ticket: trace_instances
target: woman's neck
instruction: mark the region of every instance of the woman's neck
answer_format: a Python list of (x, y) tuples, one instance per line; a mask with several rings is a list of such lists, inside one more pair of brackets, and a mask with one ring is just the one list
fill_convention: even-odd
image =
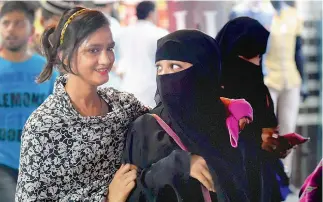
[(73, 75), (69, 75), (67, 82), (65, 86), (66, 91), (70, 98), (73, 105), (81, 115), (86, 116), (95, 116), (102, 115), (104, 106), (102, 101), (100, 97), (97, 93), (97, 87), (95, 86), (90, 85), (77, 76)]

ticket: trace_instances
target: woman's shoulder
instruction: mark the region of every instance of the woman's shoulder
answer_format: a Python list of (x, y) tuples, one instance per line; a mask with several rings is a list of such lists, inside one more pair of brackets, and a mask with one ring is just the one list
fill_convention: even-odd
[[(125, 152), (126, 153), (125, 157), (129, 159), (131, 163), (133, 163), (141, 168), (144, 168), (164, 158), (170, 154), (173, 150), (179, 149), (174, 141), (158, 123), (154, 117), (150, 114), (146, 114), (137, 118), (131, 125), (128, 132), (127, 136), (127, 140)], [(159, 116), (161, 114), (156, 114)]]
[(103, 88), (99, 89), (98, 94), (104, 99), (110, 103), (114, 106), (115, 106), (115, 109), (120, 109), (126, 112), (127, 116), (125, 116), (130, 122), (134, 121), (136, 118), (148, 112), (149, 108), (146, 106), (136, 98), (133, 94), (119, 91), (113, 88)]
[(112, 87), (101, 87), (103, 88), (99, 88), (99, 90), (98, 90), (100, 94), (107, 97), (111, 99), (118, 100), (130, 98), (135, 96), (134, 95), (130, 93), (126, 92), (120, 91)]
[(60, 122), (56, 119), (60, 119), (61, 115), (60, 111), (58, 110), (61, 110), (61, 104), (57, 95), (56, 95), (51, 94), (35, 111), (34, 110), (27, 120), (24, 130), (28, 130), (28, 129), (45, 131), (46, 130), (50, 127), (56, 122)]
[(138, 102), (137, 98), (132, 94), (127, 92), (120, 91), (114, 88), (110, 87), (102, 87), (104, 88), (99, 88), (99, 94), (103, 96), (103, 97), (113, 101), (118, 102), (122, 104), (128, 104), (132, 102)]
[[(164, 106), (159, 105), (154, 108), (149, 110), (149, 112), (138, 117), (138, 118), (133, 121), (132, 125), (138, 127), (144, 127), (145, 125), (154, 126), (154, 127), (159, 126), (159, 125), (156, 119), (153, 115), (157, 115), (159, 117), (163, 119), (164, 118), (163, 107)], [(147, 128), (149, 128), (148, 126)], [(159, 128), (161, 127), (157, 127)]]
[(142, 133), (145, 133), (142, 135), (144, 135), (148, 132), (155, 130), (159, 130), (160, 128), (160, 127), (156, 120), (152, 115), (153, 114), (148, 113), (140, 116), (132, 122), (129, 128), (130, 130)]
[(169, 120), (165, 120), (165, 116), (163, 112), (163, 107), (159, 106), (158, 106), (151, 110), (150, 111), (150, 112), (140, 116), (132, 122), (130, 126), (129, 125), (129, 129), (133, 135), (139, 135), (140, 137), (144, 137), (149, 139), (151, 138), (155, 138), (156, 135), (160, 137), (162, 137), (161, 133), (162, 134), (166, 134), (166, 133), (157, 121), (156, 119), (156, 115), (168, 124)]

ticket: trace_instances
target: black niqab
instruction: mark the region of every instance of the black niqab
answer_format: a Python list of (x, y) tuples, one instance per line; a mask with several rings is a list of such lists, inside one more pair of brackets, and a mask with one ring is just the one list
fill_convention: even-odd
[(181, 30), (170, 34), (160, 39), (157, 45), (156, 62), (163, 60), (176, 60), (191, 63), (193, 67), (177, 73), (157, 76), (157, 90), (160, 100), (159, 107), (164, 109), (167, 112), (169, 120), (164, 121), (171, 123), (172, 127), (190, 152), (202, 156), (206, 161), (209, 167), (214, 180), (219, 201), (248, 201), (245, 170), (242, 160), (240, 151), (231, 147), (228, 132), (224, 122), (226, 116), (224, 106), (220, 100), (220, 93), (219, 76), (221, 72), (221, 58), (219, 48), (215, 40), (211, 37), (197, 30)]
[[(219, 44), (221, 50), (223, 66), (222, 67), (221, 84), (224, 88), (222, 96), (233, 98), (244, 98), (250, 103), (254, 110), (254, 123), (258, 122), (261, 128), (266, 127), (273, 127), (277, 126), (277, 121), (274, 115), (273, 103), (269, 93), (268, 89), (264, 83), (262, 69), (262, 65), (256, 65), (241, 58), (240, 56), (247, 58), (252, 58), (258, 55), (261, 57), (265, 52), (269, 35), (269, 33), (257, 20), (247, 17), (239, 17), (228, 22), (220, 31), (216, 37), (216, 39)], [(268, 122), (268, 117), (270, 117), (269, 125), (263, 124), (264, 122)]]
[(274, 111), (273, 101), (263, 79), (262, 66), (254, 64), (240, 57), (251, 58), (265, 54), (269, 33), (258, 21), (248, 17), (240, 17), (230, 21), (221, 29), (216, 38), (221, 50), (223, 64), (222, 66), (221, 85), (223, 88), (222, 96), (226, 97), (239, 99), (242, 98), (247, 100), (253, 108), (254, 115), (254, 119), (253, 123), (248, 125), (240, 135), (240, 139), (239, 148), (243, 153), (246, 168), (249, 182), (249, 186), (252, 194), (251, 201), (267, 202), (280, 201), (280, 197), (279, 188), (277, 183), (275, 170), (280, 168), (276, 166), (279, 159), (273, 157), (265, 151), (261, 149), (261, 141), (262, 128), (271, 128), (277, 126), (277, 120)]

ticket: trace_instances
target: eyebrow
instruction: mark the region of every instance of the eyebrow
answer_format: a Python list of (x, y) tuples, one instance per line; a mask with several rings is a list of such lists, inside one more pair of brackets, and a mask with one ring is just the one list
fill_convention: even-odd
[[(104, 45), (102, 44), (90, 44), (87, 46), (92, 47), (101, 47)], [(108, 47), (115, 47), (115, 42), (113, 42), (109, 44), (108, 43)]]
[(115, 47), (115, 42), (113, 42), (109, 44), (109, 47)]

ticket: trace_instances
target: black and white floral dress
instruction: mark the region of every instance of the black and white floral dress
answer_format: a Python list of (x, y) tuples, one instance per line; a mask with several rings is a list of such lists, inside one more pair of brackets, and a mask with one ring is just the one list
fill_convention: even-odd
[(27, 121), (23, 132), (19, 176), (16, 195), (16, 202), (49, 201), (58, 201), (62, 202), (79, 201), (101, 201), (105, 199), (108, 186), (121, 164), (122, 155), (128, 124), (132, 122), (137, 117), (147, 112), (147, 108), (142, 105), (133, 95), (108, 88), (98, 90), (98, 94), (111, 106), (112, 110), (104, 116), (82, 117), (73, 107), (69, 97), (64, 88), (67, 78), (62, 76), (56, 81), (54, 92), (36, 111), (34, 111)]

